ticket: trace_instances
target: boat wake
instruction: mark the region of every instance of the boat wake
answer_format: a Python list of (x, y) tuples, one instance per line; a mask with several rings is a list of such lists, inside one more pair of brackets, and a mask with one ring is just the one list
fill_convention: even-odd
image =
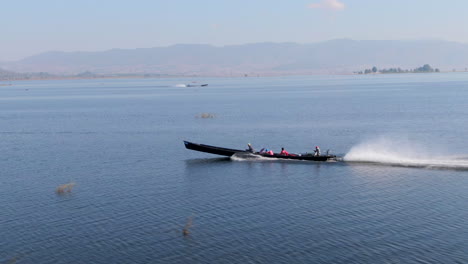
[[(259, 162), (257, 161), (263, 162), (261, 161), (270, 162), (277, 162), (294, 163), (298, 162), (300, 163), (305, 162), (310, 163), (310, 160), (289, 159), (280, 158), (272, 157), (265, 157), (251, 153), (245, 152), (237, 152), (229, 158), (233, 161), (252, 161)], [(320, 161), (323, 163), (330, 163), (337, 162), (337, 160), (333, 159), (332, 159), (325, 161)]]
[(362, 163), (371, 163), (410, 167), (417, 167), (439, 169), (451, 169), (468, 170), (468, 155), (446, 155), (440, 151), (434, 154), (426, 147), (407, 140), (397, 139), (398, 140), (393, 140), (383, 137), (371, 140), (370, 140), (357, 145), (351, 148), (349, 152), (343, 157), (343, 161), (347, 162)]
[(231, 156), (230, 159), (234, 161), (253, 161), (251, 160), (260, 161), (267, 161), (278, 160), (280, 159), (273, 158), (269, 158), (263, 157), (259, 155), (256, 155), (252, 153), (247, 153), (238, 152)]

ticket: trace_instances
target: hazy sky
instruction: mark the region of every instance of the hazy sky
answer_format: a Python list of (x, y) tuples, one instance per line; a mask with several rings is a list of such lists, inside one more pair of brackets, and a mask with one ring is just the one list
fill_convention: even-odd
[(0, 61), (14, 60), (47, 51), (93, 51), (117, 48), (145, 48), (170, 45), (178, 43), (201, 43), (217, 45), (241, 44), (256, 42), (290, 42), (307, 43), (339, 38), (366, 39), (439, 39), (463, 42), (468, 42), (468, 0), (288, 0), (127, 0), (0, 0)]

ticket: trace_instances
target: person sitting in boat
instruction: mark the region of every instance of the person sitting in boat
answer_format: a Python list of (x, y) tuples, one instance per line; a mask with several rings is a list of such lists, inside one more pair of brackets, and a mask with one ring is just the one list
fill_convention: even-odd
[(254, 150), (251, 144), (250, 143), (246, 144), (248, 145), (248, 147), (247, 151), (253, 153), (254, 153)]
[(283, 148), (282, 147), (280, 154), (281, 155), (286, 155), (286, 156), (290, 154)]
[(314, 152), (314, 156), (320, 156), (320, 150), (319, 146), (316, 146)]
[(259, 153), (262, 154), (274, 155), (273, 151), (266, 148), (262, 148)]

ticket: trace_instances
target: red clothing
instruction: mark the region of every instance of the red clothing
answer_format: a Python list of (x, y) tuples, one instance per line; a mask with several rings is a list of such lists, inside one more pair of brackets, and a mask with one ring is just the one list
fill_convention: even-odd
[(280, 153), (280, 155), (289, 155), (289, 154), (286, 150), (282, 150)]

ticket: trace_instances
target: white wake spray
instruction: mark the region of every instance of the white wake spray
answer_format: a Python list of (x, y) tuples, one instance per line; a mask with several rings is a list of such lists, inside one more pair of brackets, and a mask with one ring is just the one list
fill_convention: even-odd
[(264, 157), (250, 153), (236, 153), (230, 157), (231, 160), (236, 161), (253, 161), (251, 160), (260, 161), (265, 161), (278, 160), (275, 158), (270, 158)]
[(460, 156), (450, 155), (445, 151), (441, 150), (440, 146), (433, 146), (433, 148), (429, 148), (408, 139), (402, 138), (396, 138), (380, 137), (378, 138), (369, 140), (355, 146), (344, 156), (343, 160), (347, 162), (360, 162), (377, 163), (404, 166), (436, 168), (468, 169), (468, 158)]

